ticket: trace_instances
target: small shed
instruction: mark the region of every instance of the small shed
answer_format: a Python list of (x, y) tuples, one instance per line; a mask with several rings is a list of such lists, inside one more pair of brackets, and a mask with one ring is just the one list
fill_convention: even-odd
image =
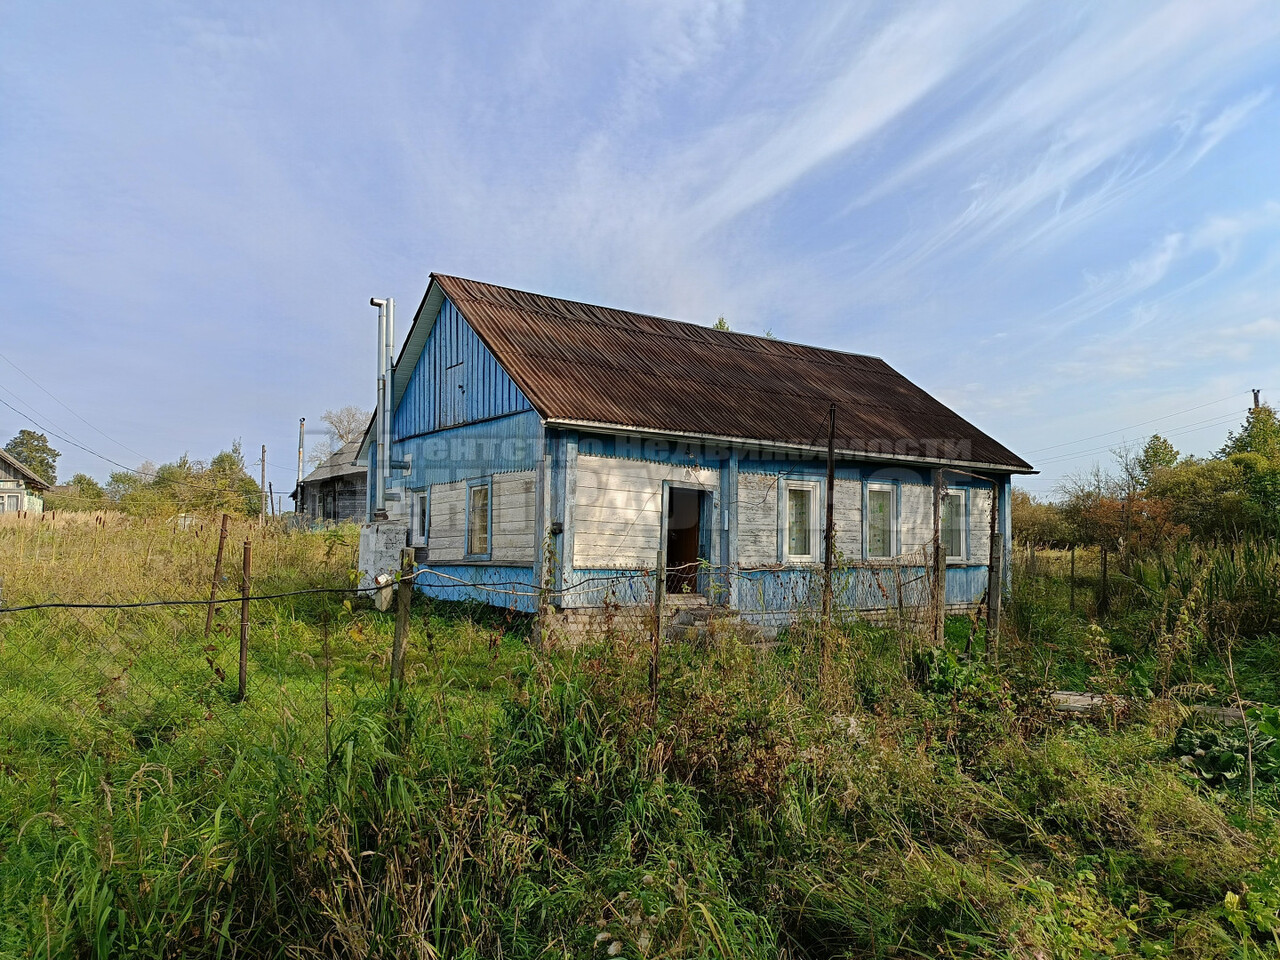
[(43, 495), (50, 488), (49, 484), (6, 451), (0, 448), (0, 513), (16, 513), (21, 511), (36, 512), (43, 512)]
[(360, 440), (345, 443), (305, 477), (293, 495), (298, 516), (310, 522), (327, 522), (364, 521), (366, 513), (367, 469), (355, 463), (360, 447)]

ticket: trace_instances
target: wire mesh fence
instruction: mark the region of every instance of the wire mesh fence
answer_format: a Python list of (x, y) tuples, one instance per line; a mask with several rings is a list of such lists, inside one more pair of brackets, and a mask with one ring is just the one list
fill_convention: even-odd
[[(541, 587), (510, 579), (471, 585), (445, 568), (414, 565), (418, 585), (453, 584), (469, 607), (459, 623), (457, 606), (443, 610), (420, 598), (411, 609), (367, 602), (389, 588), (355, 587), (355, 531), (310, 533), (233, 522), (229, 536), (220, 539), (218, 525), (83, 519), (2, 526), (0, 552), (9, 581), (0, 585), (0, 751), (13, 752), (43, 742), (74, 749), (110, 749), (113, 743), (145, 750), (182, 739), (284, 745), (303, 762), (320, 762), (332, 748), (332, 725), (362, 700), (386, 696), (397, 666), (406, 685), (427, 684), (457, 696), (498, 683), (510, 665), (499, 662), (506, 637), (518, 649), (547, 637), (577, 640), (593, 631), (645, 641), (703, 637), (707, 621), (688, 611), (659, 618), (655, 611), (660, 577), (668, 606), (680, 606), (683, 592), (712, 610), (721, 630), (760, 640), (758, 628), (817, 621), (822, 615), (823, 571), (696, 565), (556, 576), (548, 570)], [(837, 564), (832, 574), (832, 618), (890, 620), (906, 633), (927, 633), (933, 585), (926, 556), (910, 555), (886, 564)], [(240, 540), (253, 541), (254, 559), (248, 572)], [(398, 614), (401, 621), (401, 664), (394, 664)], [(220, 541), (225, 552), (220, 566), (214, 560)], [(435, 641), (444, 630), (452, 632), (448, 644)], [(587, 614), (574, 624), (567, 617), (575, 612)]]
[[(241, 659), (241, 602), (224, 602), (216, 608), (211, 633), (204, 635), (206, 607), (196, 602), (139, 606), (135, 600), (113, 605), (108, 598), (95, 598), (93, 606), (43, 606), (0, 613), (0, 737), (29, 750), (30, 744), (51, 739), (70, 745), (101, 746), (120, 739), (142, 749), (180, 737), (229, 736), (244, 743), (263, 738), (290, 741), (299, 755), (317, 755), (325, 749), (329, 721), (358, 698), (375, 694), (387, 685), (387, 646), (353, 639), (352, 619), (336, 595), (305, 595), (248, 601), (245, 656)], [(83, 599), (60, 595), (44, 604), (84, 603)]]

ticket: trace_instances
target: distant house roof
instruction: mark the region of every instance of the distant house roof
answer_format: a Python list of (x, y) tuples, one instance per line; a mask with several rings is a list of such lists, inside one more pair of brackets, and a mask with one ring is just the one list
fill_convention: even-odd
[(536, 294), (443, 274), (433, 274), (396, 365), (392, 408), (398, 403), (446, 295), (546, 421), (557, 425), (614, 428), (801, 446), (826, 446), (825, 422), (831, 402), (837, 405), (837, 449), (843, 454), (988, 466), (1033, 473), (1031, 465), (902, 376), (879, 358), (808, 346)]
[(31, 486), (41, 490), (48, 490), (51, 485), (3, 449), (0, 449), (0, 461), (2, 461), (17, 473)]
[(361, 447), (361, 441), (357, 439), (343, 444), (303, 479), (303, 485), (350, 475), (365, 475), (366, 467), (357, 466), (355, 462)]

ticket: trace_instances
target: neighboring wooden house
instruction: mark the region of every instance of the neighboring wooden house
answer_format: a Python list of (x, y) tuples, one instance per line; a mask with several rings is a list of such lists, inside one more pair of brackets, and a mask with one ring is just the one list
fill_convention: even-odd
[(295, 512), (306, 522), (359, 522), (366, 519), (366, 503), (367, 469), (355, 463), (360, 449), (360, 441), (350, 441), (341, 446), (302, 480), (292, 497), (295, 501)]
[(13, 513), (22, 511), (43, 512), (43, 495), (51, 486), (27, 467), (4, 450), (0, 448), (0, 513)]
[[(944, 469), (948, 604), (972, 605), (985, 593), (993, 483), (1000, 499), (999, 528), (1008, 551), (1010, 477), (1033, 471), (1029, 464), (894, 371), (882, 360), (548, 297), (449, 276), (433, 275), (388, 381), (389, 432), (382, 434), (375, 418), (359, 452), (369, 469), (369, 521), (362, 532), (361, 563), (366, 579), (397, 565), (399, 546), (416, 545), (421, 588), (434, 595), (534, 610), (540, 594), (566, 610), (646, 602), (659, 549), (665, 547), (670, 589), (699, 593), (758, 622), (781, 622), (812, 601), (823, 559), (828, 409), (836, 404), (835, 547), (840, 567), (836, 603), (863, 608), (893, 605), (906, 584), (921, 579), (933, 530), (932, 476)], [(380, 433), (391, 443), (385, 481), (379, 489)]]

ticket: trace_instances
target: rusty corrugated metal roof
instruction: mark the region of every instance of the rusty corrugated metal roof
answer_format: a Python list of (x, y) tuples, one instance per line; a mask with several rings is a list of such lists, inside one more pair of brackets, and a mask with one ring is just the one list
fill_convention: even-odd
[(825, 445), (828, 405), (837, 404), (837, 447), (844, 451), (985, 464), (1029, 472), (1030, 465), (875, 357), (840, 352), (535, 294), (447, 275), (431, 275), (545, 419), (788, 444)]

